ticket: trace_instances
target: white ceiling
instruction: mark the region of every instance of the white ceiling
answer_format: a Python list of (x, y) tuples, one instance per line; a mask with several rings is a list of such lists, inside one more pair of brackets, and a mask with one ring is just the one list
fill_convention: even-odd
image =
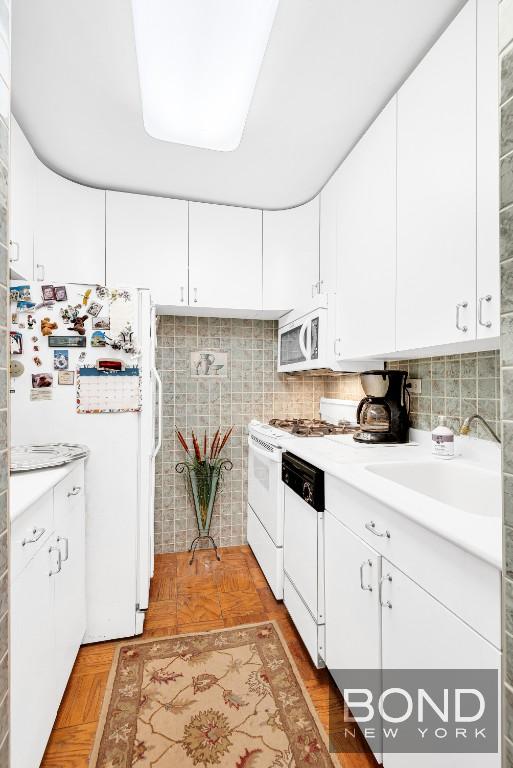
[[(287, 208), (306, 201), (316, 194), (386, 102), (459, 9), (464, 0), (281, 0), (240, 147), (232, 152), (218, 152), (162, 142), (147, 135), (143, 127), (130, 0), (16, 0), (12, 4), (12, 77), (13, 111), (40, 158), (53, 169), (74, 180), (104, 188), (263, 208)], [(216, 0), (184, 0), (210, 3)]]

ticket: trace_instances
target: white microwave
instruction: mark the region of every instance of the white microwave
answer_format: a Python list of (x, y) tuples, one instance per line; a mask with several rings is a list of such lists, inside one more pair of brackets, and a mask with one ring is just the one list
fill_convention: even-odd
[(302, 371), (329, 372), (359, 372), (374, 368), (382, 367), (382, 361), (356, 361), (338, 360), (336, 353), (336, 294), (318, 294), (308, 308), (292, 311), (280, 318), (278, 330), (278, 350), (277, 371), (281, 373), (289, 373)]
[(278, 333), (278, 372), (292, 372), (297, 371), (330, 368), (334, 361), (329, 359), (328, 349), (329, 337), (328, 297), (324, 295), (319, 295), (316, 306), (305, 312), (298, 311), (289, 313), (280, 319)]

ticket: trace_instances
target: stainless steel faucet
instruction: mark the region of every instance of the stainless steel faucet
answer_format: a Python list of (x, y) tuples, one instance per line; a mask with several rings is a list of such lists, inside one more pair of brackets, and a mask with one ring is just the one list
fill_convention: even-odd
[(500, 444), (501, 442), (500, 438), (492, 428), (483, 417), (478, 414), (474, 414), (474, 415), (467, 417), (464, 421), (460, 429), (460, 435), (468, 435), (473, 421), (477, 420), (481, 422), (488, 431), (495, 441)]

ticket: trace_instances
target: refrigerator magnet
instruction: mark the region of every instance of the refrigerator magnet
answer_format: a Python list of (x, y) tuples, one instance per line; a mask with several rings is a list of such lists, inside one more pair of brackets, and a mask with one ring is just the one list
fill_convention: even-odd
[(105, 347), (107, 344), (105, 333), (102, 331), (94, 331), (91, 336), (90, 342), (92, 347)]
[(43, 301), (56, 301), (55, 289), (53, 285), (41, 285), (41, 289)]
[(30, 390), (30, 401), (45, 401), (52, 400), (52, 388), (47, 388), (45, 389), (34, 389)]
[(31, 301), (30, 285), (18, 285), (16, 286), (10, 286), (10, 302), (27, 301)]
[(93, 319), (92, 324), (93, 329), (98, 330), (110, 330), (110, 318), (107, 316), (99, 316)]
[(59, 302), (63, 301), (67, 301), (68, 297), (67, 296), (67, 291), (65, 286), (56, 286), (54, 290), (55, 292), (55, 300)]
[(58, 376), (58, 385), (73, 385), (75, 377), (74, 371), (65, 370), (67, 371), (59, 371)]
[(17, 331), (10, 331), (10, 339), (11, 355), (21, 355), (23, 352), (23, 338), (22, 334)]
[(58, 350), (54, 350), (53, 357), (54, 370), (63, 371), (68, 369), (69, 365), (69, 351), (66, 349), (60, 349)]
[(103, 305), (98, 302), (94, 301), (89, 305), (87, 309), (87, 313), (93, 317), (97, 317), (101, 311), (103, 307)]
[(34, 356), (33, 359), (34, 364), (38, 367), (41, 367), (42, 363), (42, 361), (40, 357), (36, 356)]
[(53, 386), (53, 373), (39, 373), (37, 374), (32, 374), (32, 388), (37, 389), (48, 388)]

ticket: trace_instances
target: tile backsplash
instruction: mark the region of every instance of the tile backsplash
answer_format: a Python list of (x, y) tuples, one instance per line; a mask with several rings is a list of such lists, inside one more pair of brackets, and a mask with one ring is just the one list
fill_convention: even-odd
[[(500, 355), (498, 350), (484, 352), (392, 362), (390, 368), (408, 370), (410, 379), (421, 379), (421, 394), (411, 396), (411, 423), (414, 428), (429, 430), (438, 424), (439, 415), (446, 416), (447, 424), (457, 433), (463, 420), (468, 416), (478, 413), (489, 422), (494, 431), (499, 432), (500, 408)], [(474, 424), (471, 429), (472, 434), (480, 438), (490, 439), (490, 435), (483, 426)]]

